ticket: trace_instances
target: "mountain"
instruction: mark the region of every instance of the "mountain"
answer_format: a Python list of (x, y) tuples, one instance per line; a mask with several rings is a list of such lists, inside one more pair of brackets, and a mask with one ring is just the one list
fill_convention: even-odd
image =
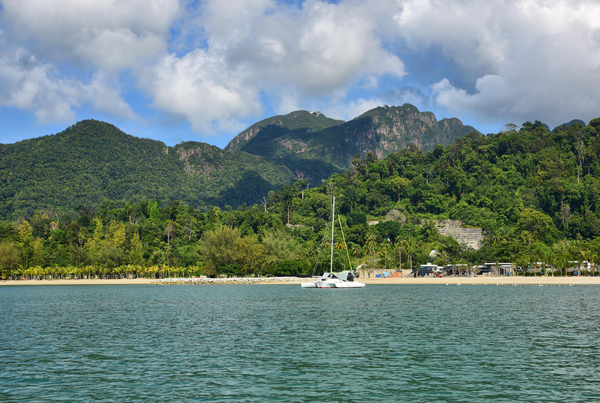
[(372, 151), (380, 158), (398, 151), (412, 144), (424, 151), (432, 150), (437, 144), (449, 145), (457, 138), (479, 131), (470, 126), (466, 126), (457, 118), (445, 119), (438, 121), (432, 112), (421, 112), (413, 105), (405, 104), (398, 107), (387, 106), (375, 108), (348, 122), (330, 119), (318, 112), (296, 111), (284, 116), (276, 116), (257, 123), (235, 137), (224, 149), (230, 151), (245, 151), (251, 154), (265, 157), (278, 164), (287, 166), (292, 172), (318, 181), (328, 178), (332, 173), (345, 171), (356, 155)]
[[(552, 131), (555, 131), (561, 129), (565, 129), (575, 124), (576, 123), (583, 125), (581, 126), (586, 126), (586, 123), (583, 121), (579, 119), (572, 119), (572, 120), (566, 123), (564, 123), (554, 128)], [(549, 130), (550, 131), (549, 127), (547, 125), (543, 125)]]
[(413, 144), (426, 152), (437, 144), (449, 145), (455, 138), (477, 131), (456, 118), (437, 121), (432, 112), (419, 112), (415, 106), (406, 104), (400, 107), (378, 107), (348, 122), (328, 118), (319, 112), (296, 111), (284, 116), (275, 116), (257, 123), (235, 137), (224, 150), (206, 143), (186, 142), (170, 147), (159, 141), (139, 138), (126, 134), (111, 124), (92, 120), (81, 121), (60, 133), (10, 144), (0, 144), (0, 219), (30, 218), (37, 209), (59, 208), (71, 211), (79, 206), (98, 205), (105, 198), (133, 203), (147, 199), (178, 200), (199, 208), (211, 205), (236, 207), (244, 203), (255, 204), (270, 192), (303, 177), (316, 184), (336, 173), (345, 171), (356, 154), (364, 155), (371, 151), (381, 158)]
[(159, 141), (138, 138), (124, 133), (113, 125), (93, 120), (87, 120), (78, 123), (57, 134), (23, 141), (13, 144), (0, 144), (0, 218), (5, 219), (32, 215), (35, 210), (51, 207), (72, 210), (79, 205), (97, 205), (104, 198), (134, 202), (146, 199), (180, 200), (197, 207), (230, 204), (236, 206), (244, 203), (255, 204), (271, 190), (276, 190), (284, 184), (293, 181), (292, 173), (285, 167), (278, 165), (263, 157), (242, 152), (226, 152), (217, 147), (198, 142), (185, 142), (171, 148)]
[[(262, 138), (261, 141), (268, 140), (269, 137), (275, 138), (283, 134), (288, 131), (295, 132), (298, 134), (305, 133), (313, 133), (321, 131), (332, 126), (336, 126), (344, 123), (344, 120), (337, 120), (325, 117), (323, 114), (317, 111), (311, 112), (301, 110), (290, 113), (284, 116), (280, 115), (265, 119), (249, 127), (229, 142), (230, 143), (223, 149), (227, 151), (242, 151), (244, 147), (260, 133)], [(275, 136), (266, 134), (275, 131)]]

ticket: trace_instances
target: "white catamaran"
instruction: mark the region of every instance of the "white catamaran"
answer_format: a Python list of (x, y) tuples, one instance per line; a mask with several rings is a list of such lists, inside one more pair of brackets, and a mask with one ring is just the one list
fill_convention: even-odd
[(335, 197), (333, 198), (332, 221), (331, 254), (330, 263), (330, 273), (325, 273), (319, 278), (311, 282), (303, 283), (301, 284), (302, 288), (361, 288), (365, 286), (365, 284), (355, 280), (355, 277), (353, 271), (344, 271), (333, 273), (333, 248), (334, 244), (333, 240), (334, 236), (335, 218)]

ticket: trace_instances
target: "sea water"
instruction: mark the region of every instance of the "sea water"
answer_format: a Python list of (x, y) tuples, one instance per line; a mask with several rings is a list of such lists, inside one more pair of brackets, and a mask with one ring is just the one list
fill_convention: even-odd
[(521, 401), (581, 402), (600, 400), (600, 287), (537, 286), (371, 285), (359, 290), (303, 289), (298, 285), (147, 286), (136, 285), (28, 286), (0, 287), (0, 401), (66, 402), (167, 401), (315, 402), (328, 401), (352, 402), (373, 401), (439, 402)]

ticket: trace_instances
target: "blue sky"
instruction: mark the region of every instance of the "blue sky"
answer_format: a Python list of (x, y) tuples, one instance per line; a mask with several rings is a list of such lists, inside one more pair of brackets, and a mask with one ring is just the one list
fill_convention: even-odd
[(0, 144), (59, 132), (75, 122), (90, 118), (110, 122), (132, 135), (160, 140), (171, 146), (190, 139), (223, 147), (238, 133), (258, 120), (299, 109), (318, 110), (332, 118), (349, 120), (378, 105), (412, 103), (423, 111), (433, 111), (438, 119), (456, 117), (485, 133), (502, 131), (504, 124), (540, 120), (552, 127), (576, 118), (586, 122), (600, 115), (600, 4), (593, 0), (341, 0), (337, 1), (201, 0), (0, 0)]

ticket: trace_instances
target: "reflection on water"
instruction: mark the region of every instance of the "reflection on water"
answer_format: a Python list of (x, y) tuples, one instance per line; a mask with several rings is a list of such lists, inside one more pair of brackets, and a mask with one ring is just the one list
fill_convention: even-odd
[(598, 348), (600, 287), (374, 285), (355, 290), (301, 289), (298, 285), (246, 286), (105, 286), (46, 286), (0, 287), (0, 401), (131, 401), (145, 399), (149, 401), (397, 401), (480, 401), (488, 399), (503, 401), (591, 401), (600, 398), (600, 353)]

